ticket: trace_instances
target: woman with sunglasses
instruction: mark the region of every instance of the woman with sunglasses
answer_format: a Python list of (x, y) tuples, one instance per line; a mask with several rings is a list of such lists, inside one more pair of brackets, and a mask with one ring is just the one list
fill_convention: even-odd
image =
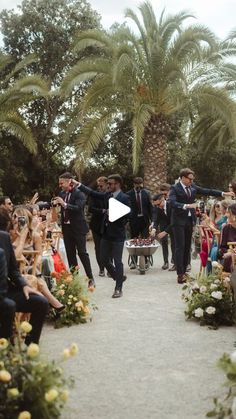
[(227, 223), (227, 217), (225, 213), (225, 209), (222, 205), (220, 201), (216, 201), (212, 206), (210, 212), (210, 219), (214, 224), (216, 228), (220, 231), (222, 230), (223, 225)]

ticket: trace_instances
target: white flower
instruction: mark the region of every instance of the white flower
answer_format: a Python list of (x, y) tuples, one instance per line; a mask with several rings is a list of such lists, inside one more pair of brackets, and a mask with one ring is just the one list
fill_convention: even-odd
[(214, 283), (213, 282), (210, 286), (210, 289), (213, 290), (217, 289), (219, 287)]
[(230, 355), (230, 359), (232, 363), (236, 363), (236, 351), (235, 351)]
[(217, 261), (212, 261), (212, 267), (218, 267), (219, 265)]
[(50, 403), (51, 402), (53, 402), (58, 396), (58, 391), (55, 389), (50, 389), (49, 391), (45, 393), (45, 400)]
[(232, 411), (232, 415), (234, 419), (236, 419), (236, 397), (234, 397), (231, 409)]
[(39, 346), (37, 344), (33, 343), (32, 343), (28, 346), (27, 350), (27, 354), (30, 358), (34, 358), (38, 356), (39, 352)]
[(198, 318), (203, 317), (204, 312), (202, 308), (198, 308), (194, 310), (194, 316)]
[(199, 288), (199, 286), (197, 282), (194, 282), (192, 286), (193, 291), (194, 290), (198, 290)]
[(218, 300), (221, 300), (223, 296), (221, 291), (213, 291), (211, 294), (212, 297)]
[(219, 284), (222, 282), (218, 279), (215, 279), (217, 280), (214, 280), (214, 284), (220, 285)]
[(227, 284), (231, 282), (231, 279), (229, 277), (225, 277), (224, 279), (224, 283)]
[(207, 291), (207, 287), (203, 285), (200, 287), (200, 293), (205, 293)]
[(207, 307), (205, 311), (206, 311), (206, 313), (210, 315), (215, 314), (216, 310), (215, 307), (211, 306)]

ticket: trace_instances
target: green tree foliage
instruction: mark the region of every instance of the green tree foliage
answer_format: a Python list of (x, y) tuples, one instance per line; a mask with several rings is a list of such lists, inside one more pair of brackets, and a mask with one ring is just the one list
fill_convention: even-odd
[[(55, 176), (66, 168), (72, 158), (73, 136), (67, 142), (63, 136), (64, 129), (70, 118), (74, 101), (80, 102), (86, 86), (82, 84), (74, 93), (73, 97), (66, 101), (55, 93), (66, 71), (81, 58), (81, 55), (72, 53), (71, 46), (75, 35), (81, 31), (100, 27), (100, 18), (86, 0), (23, 0), (17, 11), (11, 10), (4, 10), (0, 16), (4, 45), (4, 49), (13, 59), (17, 63), (23, 58), (31, 54), (35, 54), (39, 60), (35, 63), (33, 62), (26, 73), (31, 74), (40, 73), (47, 81), (52, 93), (51, 97), (32, 102), (23, 108), (24, 116), (27, 120), (37, 144), (37, 156), (33, 156), (24, 151), (26, 155), (22, 156), (22, 149), (18, 148), (19, 161), (17, 167), (23, 170), (26, 189), (26, 194), (39, 190), (45, 195), (56, 186)], [(15, 178), (15, 190), (19, 190), (22, 179)], [(6, 168), (5, 177), (9, 174)]]

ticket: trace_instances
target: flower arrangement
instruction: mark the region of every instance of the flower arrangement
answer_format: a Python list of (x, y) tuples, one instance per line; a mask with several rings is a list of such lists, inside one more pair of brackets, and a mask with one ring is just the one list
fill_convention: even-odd
[(75, 269), (73, 273), (63, 271), (59, 274), (57, 274), (56, 285), (52, 291), (55, 296), (66, 308), (59, 314), (52, 308), (50, 314), (51, 319), (53, 319), (55, 328), (66, 326), (70, 326), (74, 324), (84, 323), (92, 319), (92, 309), (96, 309), (96, 306), (90, 302), (91, 298), (91, 293), (93, 290), (93, 288), (88, 288), (88, 284), (87, 280), (79, 275), (79, 270)]
[(232, 419), (236, 419), (236, 350), (231, 355), (225, 354), (219, 359), (218, 365), (224, 372), (226, 376), (227, 380), (224, 384), (228, 389), (228, 393), (222, 398), (214, 398), (214, 406), (213, 410), (209, 411), (205, 417), (214, 417), (220, 419), (228, 418)]
[(62, 409), (69, 396), (68, 388), (73, 384), (73, 380), (64, 378), (63, 371), (59, 365), (64, 360), (70, 356), (74, 356), (78, 351), (77, 345), (73, 344), (67, 349), (63, 353), (59, 362), (47, 362), (41, 359), (39, 345), (32, 343), (27, 347), (23, 345), (23, 337), (25, 333), (29, 333), (32, 327), (28, 322), (23, 322), (18, 326), (16, 343), (13, 347), (5, 338), (0, 338), (0, 419), (56, 419), (60, 417)]
[(208, 325), (216, 328), (220, 325), (233, 325), (235, 318), (235, 305), (231, 288), (229, 274), (223, 272), (221, 265), (216, 262), (213, 262), (213, 273), (210, 275), (201, 275), (185, 284), (183, 288), (183, 298), (187, 305), (185, 312), (188, 319), (193, 318), (200, 321), (200, 325)]

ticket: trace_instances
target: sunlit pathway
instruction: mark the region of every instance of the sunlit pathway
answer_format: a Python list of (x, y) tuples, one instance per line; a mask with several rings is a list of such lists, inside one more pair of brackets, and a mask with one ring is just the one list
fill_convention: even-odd
[[(135, 271), (131, 271), (126, 267), (128, 278), (125, 284), (123, 298), (116, 300), (111, 299), (114, 284), (110, 278), (97, 278), (97, 288), (94, 297), (99, 308), (91, 323), (57, 330), (45, 326), (42, 342), (43, 352), (51, 358), (57, 358), (65, 347), (73, 341), (79, 345), (79, 356), (68, 361), (65, 365), (68, 374), (75, 377), (75, 387), (71, 392), (70, 401), (61, 418), (66, 419), (179, 419), (204, 418), (205, 414), (212, 406), (212, 398), (222, 392), (223, 375), (216, 367), (216, 362), (223, 352), (231, 352), (236, 338), (235, 328), (224, 328), (214, 331), (190, 321), (186, 322), (184, 316), (184, 305), (181, 299), (181, 286), (177, 286), (174, 273), (164, 272), (160, 269), (162, 262), (161, 251), (159, 248), (155, 256), (155, 267), (145, 275), (141, 276)], [(97, 273), (97, 266), (93, 258), (94, 273)], [(89, 251), (93, 256), (93, 247), (90, 242)], [(194, 262), (196, 271), (199, 262)]]

